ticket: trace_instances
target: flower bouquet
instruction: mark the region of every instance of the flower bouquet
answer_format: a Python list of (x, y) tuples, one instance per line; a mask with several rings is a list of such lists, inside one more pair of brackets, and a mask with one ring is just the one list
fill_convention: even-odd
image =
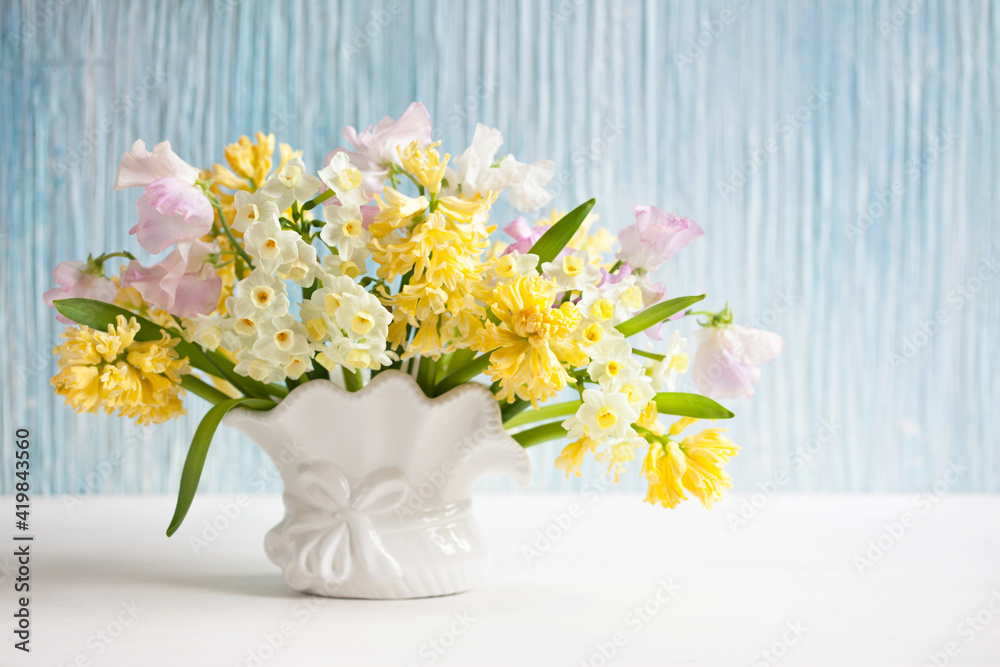
[[(761, 365), (777, 356), (785, 344), (777, 335), (732, 324), (732, 313), (691, 310), (705, 295), (668, 297), (653, 275), (665, 261), (704, 233), (698, 224), (651, 206), (635, 206), (635, 222), (615, 238), (605, 229), (594, 229), (593, 202), (531, 222), (520, 216), (503, 228), (507, 239), (494, 238), (490, 210), (504, 190), (518, 212), (537, 211), (552, 199), (544, 188), (554, 174), (553, 162), (524, 163), (499, 153), (500, 132), (478, 124), (471, 145), (454, 160), (432, 141), (428, 111), (413, 103), (398, 120), (387, 118), (363, 131), (343, 130), (350, 148), (333, 150), (317, 174), (309, 173), (298, 152), (281, 143), (276, 161), (273, 135), (246, 136), (225, 148), (225, 162), (203, 171), (182, 161), (165, 141), (149, 149), (139, 140), (122, 157), (114, 188), (143, 188), (133, 233), (141, 249), (163, 258), (148, 266), (124, 250), (57, 265), (46, 300), (69, 326), (59, 347), (55, 391), (80, 413), (102, 410), (147, 424), (182, 415), (187, 392), (212, 403), (192, 439), (168, 536), (177, 530), (189, 509), (215, 429), (230, 412), (250, 435), (270, 429), (267, 413), (279, 413), (290, 429), (325, 418), (320, 390), (338, 396), (380, 392), (382, 419), (399, 409), (404, 427), (380, 433), (408, 458), (432, 449), (448, 418), (435, 416), (422, 449), (407, 441), (407, 427), (420, 439), (420, 417), (446, 396), (489, 391), (488, 400), (462, 407), (483, 414), (491, 443), (516, 442), (520, 457), (508, 456), (524, 472), (523, 449), (546, 441), (569, 439), (554, 465), (577, 477), (589, 453), (616, 479), (640, 456), (648, 485), (647, 502), (672, 508), (691, 495), (709, 507), (731, 483), (723, 465), (739, 451), (719, 427), (684, 436), (696, 420), (733, 418), (733, 413), (710, 398), (751, 396)], [(379, 460), (374, 472), (337, 463), (321, 446), (295, 465), (296, 492), (286, 487), (287, 512), (311, 516), (308, 530), (285, 526), (267, 546), (274, 561), (299, 560), (288, 582), (303, 590), (321, 590), (302, 573), (343, 584), (351, 555), (375, 579), (393, 578), (404, 566), (368, 523), (416, 494), (412, 470)], [(344, 459), (375, 449), (370, 405), (355, 401), (315, 429), (272, 439), (336, 441)], [(692, 374), (702, 394), (675, 392), (676, 378), (690, 368), (685, 339), (670, 325), (683, 316), (702, 317)], [(358, 588), (356, 596), (397, 597), (427, 589), (409, 588), (380, 593)], [(309, 542), (309, 556), (280, 554), (299, 537)], [(443, 484), (434, 491), (441, 507), (462, 495)], [(107, 269), (113, 258), (127, 261), (115, 275)], [(660, 423), (661, 414), (677, 419), (668, 427)], [(300, 494), (294, 513), (287, 497)]]

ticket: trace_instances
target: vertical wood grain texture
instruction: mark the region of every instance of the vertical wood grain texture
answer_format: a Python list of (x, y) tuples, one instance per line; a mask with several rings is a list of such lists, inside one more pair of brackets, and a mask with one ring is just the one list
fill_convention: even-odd
[[(633, 203), (653, 203), (700, 221), (708, 235), (673, 261), (665, 273), (671, 295), (709, 291), (709, 308), (733, 303), (738, 319), (776, 330), (789, 342), (786, 354), (764, 371), (757, 398), (736, 403), (732, 435), (745, 449), (730, 467), (738, 490), (777, 479), (781, 488), (817, 491), (919, 491), (944, 476), (950, 461), (966, 468), (951, 489), (1000, 492), (1000, 375), (996, 372), (1000, 282), (984, 261), (1000, 259), (998, 204), (1000, 134), (995, 127), (1000, 81), (1000, 3), (968, 0), (798, 2), (587, 0), (384, 3), (227, 1), (7, 2), (0, 4), (0, 176), (6, 193), (0, 211), (0, 311), (5, 319), (0, 358), (3, 493), (11, 491), (13, 428), (32, 428), (38, 489), (49, 493), (161, 492), (175, 490), (186, 445), (204, 408), (192, 399), (186, 419), (146, 430), (110, 417), (74, 414), (51, 393), (52, 349), (61, 328), (40, 299), (57, 261), (128, 247), (138, 193), (110, 191), (119, 156), (135, 138), (170, 140), (178, 154), (200, 166), (220, 160), (223, 144), (260, 129), (303, 149), (307, 163), (318, 167), (346, 124), (364, 125), (401, 112), (412, 99), (426, 103), (445, 146), (460, 152), (478, 121), (501, 128), (509, 149), (521, 158), (556, 160), (555, 203), (564, 210), (594, 195), (602, 222), (615, 229), (630, 223)], [(218, 491), (275, 489), (268, 462), (248, 441), (226, 432), (210, 454), (203, 488)], [(599, 480), (601, 471), (591, 464), (584, 479), (567, 481), (551, 467), (557, 444), (536, 451), (536, 488), (568, 489)], [(640, 489), (636, 466), (621, 488)], [(496, 222), (506, 223), (512, 211), (499, 208)]]

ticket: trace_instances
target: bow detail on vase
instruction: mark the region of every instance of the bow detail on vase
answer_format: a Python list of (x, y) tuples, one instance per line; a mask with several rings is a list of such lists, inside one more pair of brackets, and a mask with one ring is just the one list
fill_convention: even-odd
[(409, 489), (405, 475), (395, 468), (380, 468), (352, 485), (344, 472), (330, 461), (314, 461), (301, 464), (297, 471), (298, 487), (285, 498), (296, 506), (295, 518), (285, 530), (285, 537), (296, 544), (298, 564), (309, 576), (318, 576), (327, 583), (335, 585), (347, 581), (358, 559), (373, 579), (385, 579), (402, 576), (400, 565), (386, 550), (373, 525), (372, 517), (392, 511), (404, 502)]

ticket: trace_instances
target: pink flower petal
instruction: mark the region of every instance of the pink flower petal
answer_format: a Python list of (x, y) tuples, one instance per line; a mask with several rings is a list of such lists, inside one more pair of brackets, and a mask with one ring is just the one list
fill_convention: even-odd
[(752, 397), (755, 392), (753, 385), (759, 380), (761, 372), (757, 365), (773, 360), (784, 347), (784, 341), (773, 333), (731, 325), (724, 327), (705, 327), (694, 334), (700, 343), (692, 365), (692, 376), (699, 388), (705, 395), (715, 398), (727, 398)]
[[(58, 264), (53, 271), (53, 278), (59, 286), (46, 291), (43, 295), (43, 301), (52, 308), (55, 300), (74, 298), (87, 298), (110, 303), (114, 302), (117, 295), (117, 286), (110, 280), (100, 275), (86, 274), (87, 262), (79, 261), (65, 261)], [(70, 323), (69, 319), (57, 313), (57, 319), (63, 323)]]
[(522, 254), (528, 253), (533, 246), (544, 233), (548, 230), (549, 226), (531, 226), (524, 217), (519, 217), (506, 225), (502, 230), (516, 241), (505, 249), (504, 254), (516, 251)]
[(147, 302), (163, 310), (182, 317), (191, 317), (212, 312), (215, 308), (221, 291), (221, 280), (211, 264), (206, 262), (208, 254), (214, 250), (213, 246), (200, 241), (181, 244), (161, 262), (146, 268), (136, 261), (130, 262), (120, 279), (123, 287), (134, 286)]
[(429, 144), (431, 140), (431, 123), (429, 114), (423, 104), (415, 102), (410, 104), (398, 121), (386, 116), (376, 125), (367, 127), (360, 133), (352, 126), (345, 127), (342, 133), (346, 141), (354, 148), (354, 152), (338, 149), (327, 155), (327, 165), (335, 153), (342, 151), (347, 152), (350, 156), (352, 164), (362, 172), (364, 186), (369, 195), (381, 192), (391, 164), (400, 164), (396, 146), (405, 146), (416, 140), (423, 144)]
[(161, 178), (175, 178), (191, 185), (195, 183), (199, 175), (199, 170), (180, 159), (171, 149), (169, 141), (161, 142), (155, 145), (152, 152), (148, 151), (143, 140), (137, 140), (128, 151), (122, 156), (114, 185), (114, 191), (130, 187), (146, 187)]
[(635, 209), (636, 223), (623, 230), (619, 235), (621, 249), (617, 256), (634, 267), (655, 271), (667, 260), (692, 241), (705, 233), (696, 222), (665, 212), (657, 207), (637, 205)]
[(178, 243), (199, 238), (211, 230), (214, 214), (211, 204), (200, 189), (175, 178), (165, 177), (151, 183), (137, 203), (139, 222), (130, 230), (130, 234), (135, 234), (141, 247), (152, 253), (158, 253)]
[(773, 332), (732, 325), (726, 328), (727, 348), (736, 360), (746, 365), (757, 366), (771, 362), (784, 350), (786, 343), (779, 335)]

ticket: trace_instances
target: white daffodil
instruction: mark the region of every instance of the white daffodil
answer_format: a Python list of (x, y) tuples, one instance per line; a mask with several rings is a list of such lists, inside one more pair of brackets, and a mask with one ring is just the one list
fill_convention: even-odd
[(322, 261), (324, 270), (333, 277), (344, 276), (351, 278), (356, 278), (367, 270), (364, 261), (357, 262), (350, 260), (346, 260), (338, 255), (328, 255), (323, 257)]
[(384, 345), (380, 347), (374, 344), (354, 342), (345, 337), (332, 341), (332, 345), (322, 347), (315, 359), (322, 365), (330, 371), (334, 365), (340, 365), (355, 370), (375, 370), (392, 363), (396, 359), (396, 355), (385, 350)]
[(303, 374), (312, 370), (313, 366), (312, 359), (309, 353), (301, 355), (294, 355), (284, 364), (283, 369), (286, 376), (294, 380), (298, 380)]
[(582, 291), (585, 286), (596, 282), (600, 274), (599, 269), (591, 263), (591, 259), (586, 250), (576, 250), (564, 254), (553, 262), (543, 263), (541, 267), (543, 275), (556, 283), (563, 291)]
[(276, 206), (279, 211), (284, 211), (290, 207), (294, 201), (305, 202), (315, 195), (320, 186), (320, 180), (308, 172), (301, 158), (295, 157), (286, 162), (280, 171), (270, 176), (262, 191), (267, 195), (272, 197)]
[(492, 267), (492, 270), (498, 278), (506, 280), (519, 275), (524, 276), (537, 276), (538, 272), (537, 268), (539, 259), (537, 255), (527, 253), (523, 253), (513, 250), (508, 253), (496, 258), (495, 262)]
[(251, 346), (256, 339), (257, 327), (258, 322), (261, 318), (250, 298), (240, 299), (235, 296), (230, 296), (226, 302), (226, 309), (230, 316), (222, 321), (223, 332), (220, 346), (224, 349), (234, 353), (241, 348)]
[(643, 295), (633, 276), (626, 276), (617, 283), (612, 284), (606, 283), (600, 287), (592, 285), (584, 285), (578, 306), (585, 320), (601, 322), (610, 320), (613, 325), (619, 324), (632, 316), (643, 308)]
[(224, 334), (223, 328), (220, 326), (221, 320), (217, 317), (212, 317), (202, 314), (189, 321), (188, 327), (189, 335), (189, 340), (201, 346), (204, 351), (213, 351), (219, 348), (223, 340)]
[(604, 292), (615, 304), (615, 319), (619, 323), (633, 316), (644, 308), (644, 294), (642, 288), (634, 276), (630, 274)]
[(251, 349), (245, 347), (235, 352), (236, 364), (234, 370), (239, 374), (264, 383), (279, 382), (284, 379), (284, 369), (256, 356)]
[(641, 367), (632, 356), (632, 348), (626, 340), (621, 340), (607, 350), (605, 354), (593, 357), (593, 361), (588, 366), (588, 373), (592, 380), (599, 383), (605, 391), (619, 391), (618, 382), (619, 378), (624, 378), (629, 371), (641, 371)]
[(328, 274), (323, 277), (323, 286), (315, 291), (309, 299), (300, 305), (300, 315), (311, 341), (318, 342), (329, 340), (337, 340), (346, 337), (336, 319), (337, 313), (340, 308), (345, 294), (360, 299), (368, 296), (374, 298), (348, 276), (335, 276)]
[(680, 332), (675, 330), (669, 339), (668, 348), (663, 360), (655, 361), (647, 370), (652, 382), (652, 386), (655, 391), (675, 391), (677, 377), (689, 370), (690, 356), (684, 351), (688, 340), (680, 337)]
[(255, 323), (266, 319), (280, 316), (287, 313), (290, 305), (287, 295), (285, 282), (273, 276), (259, 268), (255, 268), (248, 277), (243, 279), (237, 283), (235, 297), (230, 297), (227, 301), (227, 311), (231, 313), (236, 317), (251, 317)]
[(248, 227), (255, 222), (271, 219), (278, 220), (280, 212), (269, 195), (262, 190), (258, 190), (253, 193), (242, 191), (235, 192), (234, 204), (236, 209), (236, 216), (230, 228), (241, 233), (245, 233)]
[(344, 292), (340, 298), (340, 305), (335, 314), (335, 320), (338, 326), (352, 342), (369, 342), (384, 349), (388, 332), (388, 327), (392, 320), (392, 315), (373, 294), (367, 293), (361, 296)]
[(296, 356), (308, 355), (310, 350), (305, 327), (292, 315), (288, 314), (283, 316), (266, 320), (260, 323), (257, 329), (257, 338), (252, 348), (253, 353), (256, 357), (282, 369)]
[(624, 439), (635, 437), (636, 433), (631, 426), (639, 417), (639, 413), (622, 393), (606, 393), (596, 389), (588, 389), (583, 392), (583, 403), (574, 416), (564, 422), (563, 427), (570, 431), (569, 440), (577, 439), (583, 435), (600, 442), (610, 438)]
[(359, 207), (368, 203), (368, 197), (362, 184), (363, 175), (350, 161), (348, 153), (344, 152), (337, 152), (331, 158), (329, 164), (319, 171), (319, 177), (329, 188), (333, 190), (342, 205)]
[(323, 211), (326, 222), (320, 234), (321, 238), (327, 245), (337, 248), (338, 255), (344, 260), (364, 261), (368, 254), (368, 244), (372, 235), (363, 227), (361, 210), (358, 206), (348, 205), (343, 206), (331, 205), (324, 207)]
[(551, 180), (554, 174), (554, 163), (548, 160), (530, 164), (519, 163), (511, 154), (498, 160), (496, 156), (504, 141), (499, 130), (478, 123), (471, 145), (453, 161), (455, 167), (448, 169), (446, 178), (453, 188), (468, 198), (491, 191), (498, 192), (509, 188), (509, 197), (512, 204), (520, 211), (536, 210), (551, 200), (552, 195), (544, 190), (544, 186)]
[(590, 320), (581, 320), (575, 332), (575, 336), (582, 347), (592, 359), (606, 358), (612, 348), (621, 341), (625, 340), (624, 335), (614, 327), (611, 320), (605, 320), (601, 322)]
[(577, 305), (585, 321), (601, 323), (609, 322), (613, 325), (620, 322), (615, 316), (616, 312), (615, 304), (612, 298), (615, 294), (606, 294), (608, 290), (591, 285), (585, 285), (582, 290), (581, 298)]
[(279, 268), (282, 273), (302, 287), (307, 287), (313, 284), (316, 278), (321, 277), (324, 272), (323, 266), (318, 262), (316, 248), (299, 238), (296, 243), (296, 258)]
[(640, 365), (636, 364), (628, 368), (615, 379), (614, 384), (617, 391), (626, 397), (629, 402), (639, 413), (657, 395), (652, 386), (651, 379)]
[(256, 266), (270, 274), (274, 274), (281, 267), (298, 258), (298, 243), (302, 241), (301, 236), (294, 231), (282, 229), (277, 218), (271, 218), (252, 223), (247, 229), (243, 238), (244, 246), (247, 252), (254, 260)]

